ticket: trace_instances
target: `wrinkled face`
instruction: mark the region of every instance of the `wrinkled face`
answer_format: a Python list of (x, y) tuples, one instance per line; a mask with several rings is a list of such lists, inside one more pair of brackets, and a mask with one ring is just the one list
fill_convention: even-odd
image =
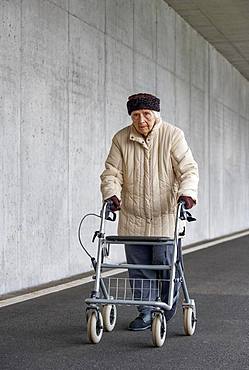
[(131, 116), (133, 123), (133, 124), (138, 132), (144, 136), (147, 136), (152, 129), (156, 121), (156, 119), (154, 113), (150, 110), (145, 109), (141, 109), (132, 112)]

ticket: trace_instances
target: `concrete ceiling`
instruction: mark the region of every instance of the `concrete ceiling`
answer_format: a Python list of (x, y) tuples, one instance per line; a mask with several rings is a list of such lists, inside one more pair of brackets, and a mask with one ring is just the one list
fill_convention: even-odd
[(243, 76), (249, 80), (249, 0), (164, 0), (170, 6), (212, 45), (233, 65), (238, 69)]

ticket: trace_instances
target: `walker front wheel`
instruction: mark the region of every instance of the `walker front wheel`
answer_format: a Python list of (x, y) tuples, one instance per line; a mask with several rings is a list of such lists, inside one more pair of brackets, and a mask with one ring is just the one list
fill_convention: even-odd
[(152, 323), (152, 337), (153, 345), (157, 347), (161, 347), (163, 345), (166, 338), (166, 321), (165, 316), (161, 313), (156, 313)]
[(183, 310), (183, 318), (184, 330), (186, 335), (191, 336), (194, 334), (196, 326), (196, 312), (195, 305), (193, 302), (193, 307), (184, 307)]
[(101, 312), (94, 310), (89, 314), (89, 315), (87, 323), (87, 334), (88, 338), (91, 343), (95, 344), (99, 343), (102, 337), (103, 331), (103, 320)]
[(103, 316), (104, 328), (107, 332), (111, 332), (114, 328), (116, 323), (117, 315), (117, 310), (115, 305), (113, 304), (106, 304), (108, 305), (104, 305), (102, 312)]

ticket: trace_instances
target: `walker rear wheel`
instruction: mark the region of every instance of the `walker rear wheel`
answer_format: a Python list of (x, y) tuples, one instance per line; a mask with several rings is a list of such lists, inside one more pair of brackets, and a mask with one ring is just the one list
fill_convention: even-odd
[(101, 312), (94, 310), (89, 314), (87, 324), (87, 334), (88, 338), (91, 343), (95, 344), (99, 343), (102, 337), (103, 331), (103, 320)]
[(161, 313), (156, 313), (152, 323), (152, 337), (153, 345), (157, 347), (161, 347), (163, 345), (166, 338), (166, 321), (165, 316)]
[(183, 307), (183, 318), (184, 330), (186, 335), (191, 336), (194, 334), (196, 326), (196, 311), (194, 301), (193, 303), (193, 307)]
[(104, 328), (107, 332), (111, 332), (114, 328), (116, 323), (117, 315), (117, 310), (115, 305), (113, 304), (106, 304), (108, 305), (104, 305), (102, 312), (103, 316)]

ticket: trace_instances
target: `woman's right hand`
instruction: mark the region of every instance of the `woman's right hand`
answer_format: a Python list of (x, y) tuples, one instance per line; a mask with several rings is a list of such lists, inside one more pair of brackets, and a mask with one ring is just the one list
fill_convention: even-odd
[(121, 202), (117, 197), (116, 195), (113, 196), (105, 200), (107, 201), (111, 201), (112, 202), (111, 209), (112, 212), (115, 212), (121, 209)]

